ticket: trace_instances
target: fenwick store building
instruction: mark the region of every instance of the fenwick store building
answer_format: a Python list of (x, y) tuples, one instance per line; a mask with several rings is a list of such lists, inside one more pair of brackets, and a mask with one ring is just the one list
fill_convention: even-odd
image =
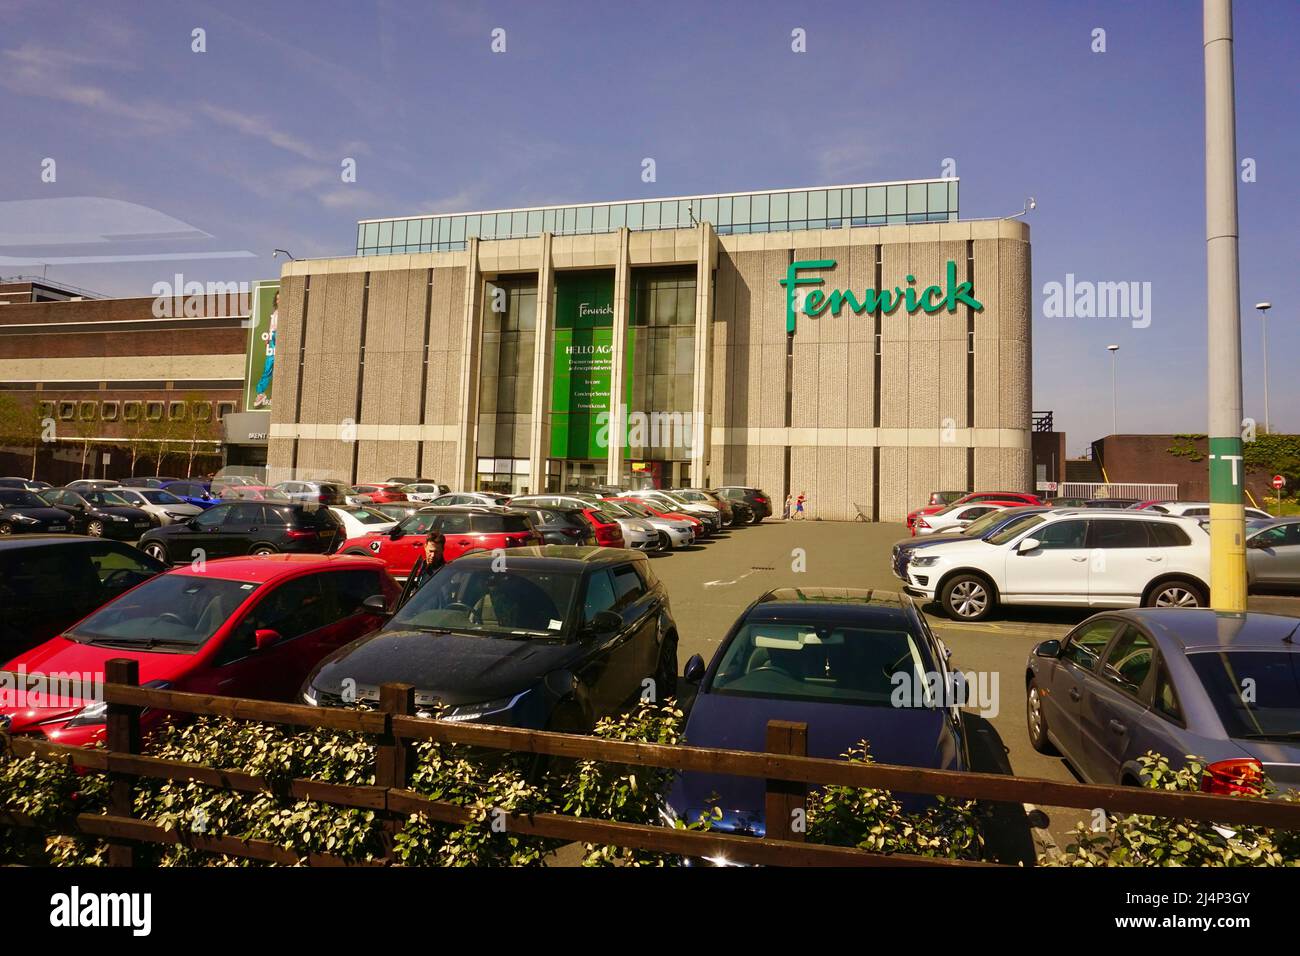
[(596, 486), (758, 486), (776, 497), (803, 492), (820, 518), (898, 520), (935, 490), (1031, 488), (1030, 230), (1019, 220), (963, 221), (958, 218), (958, 180), (944, 179), (698, 196), (361, 221), (355, 257), (288, 262), (282, 274), (268, 459), (272, 481), (292, 475), (360, 481), (402, 476), (430, 478), (462, 490), (539, 491)]

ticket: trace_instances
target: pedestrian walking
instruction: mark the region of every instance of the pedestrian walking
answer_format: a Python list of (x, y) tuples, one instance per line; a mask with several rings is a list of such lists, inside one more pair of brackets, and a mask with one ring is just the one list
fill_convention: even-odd
[(788, 493), (785, 497), (783, 507), (783, 520), (789, 520), (791, 516), (791, 512), (793, 503), (793, 493)]
[(445, 559), (445, 535), (441, 532), (435, 531), (428, 534), (426, 538), (423, 551), (413, 567), (398, 602), (398, 609), (402, 606), (447, 563)]
[(806, 520), (805, 507), (806, 493), (801, 492), (795, 501), (795, 507), (794, 520)]

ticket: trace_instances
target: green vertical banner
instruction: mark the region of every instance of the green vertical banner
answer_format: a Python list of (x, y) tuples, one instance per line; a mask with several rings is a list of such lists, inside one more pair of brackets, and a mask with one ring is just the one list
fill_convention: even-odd
[[(558, 273), (556, 281), (551, 408), (551, 458), (581, 460), (607, 458), (613, 363), (613, 272)], [(626, 338), (625, 368), (630, 369), (634, 345), (633, 329), (629, 328)], [(631, 402), (631, 378), (627, 376), (624, 403)]]
[(247, 322), (249, 329), (244, 387), (244, 411), (270, 410), (272, 398), (272, 378), (275, 362), (275, 357), (280, 285), (278, 281), (258, 281), (254, 287), (250, 312)]

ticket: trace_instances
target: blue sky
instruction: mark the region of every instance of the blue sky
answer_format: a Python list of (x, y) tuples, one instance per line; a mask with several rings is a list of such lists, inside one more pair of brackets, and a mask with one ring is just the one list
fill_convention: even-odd
[[(49, 266), (48, 275), (110, 295), (145, 295), (161, 279), (242, 280), (277, 275), (276, 246), (303, 257), (351, 253), (358, 217), (936, 176), (947, 157), (957, 160), (963, 218), (1009, 215), (1033, 195), (1034, 408), (1054, 410), (1072, 454), (1111, 429), (1109, 343), (1119, 344), (1120, 431), (1205, 431), (1205, 269), (1201, 12), (1194, 0), (1122, 2), (877, 0), (871, 3), (319, 3), (60, 3), (56, 18), (47, 3), (0, 0), (1, 201), (94, 197), (140, 203), (208, 236), (114, 243), (111, 252), (250, 251), (246, 258)], [(1238, 0), (1236, 12), (1238, 154), (1256, 160), (1257, 182), (1239, 184), (1246, 411), (1263, 421), (1260, 328), (1253, 302), (1270, 299), (1270, 402), (1274, 430), (1300, 431), (1300, 282), (1295, 163), (1300, 154), (1300, 6), (1292, 0)], [(1042, 286), (1069, 273), (1081, 280), (1151, 282), (1152, 324), (1140, 330), (1124, 319), (1044, 318)], [(340, 182), (340, 162), (356, 158), (357, 182)], [(657, 183), (640, 181), (643, 157), (656, 159)], [(807, 54), (790, 51), (794, 28), (807, 31)], [(491, 53), (491, 30), (506, 30), (506, 53)], [(193, 29), (205, 29), (207, 53), (191, 52)], [(1095, 28), (1106, 30), (1106, 53), (1091, 52)], [(56, 182), (40, 179), (45, 158), (56, 160)], [(52, 250), (57, 255), (103, 251), (80, 245)]]

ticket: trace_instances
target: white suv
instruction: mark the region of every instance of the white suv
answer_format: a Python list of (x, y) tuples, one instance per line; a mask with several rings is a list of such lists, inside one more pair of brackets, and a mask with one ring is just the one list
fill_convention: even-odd
[(950, 618), (971, 622), (987, 618), (998, 604), (1073, 606), (1107, 608), (1146, 606), (1204, 607), (1208, 605), (1210, 561), (1209, 535), (1195, 519), (1123, 511), (1065, 510), (1029, 515), (985, 539), (956, 540), (917, 549), (894, 569), (908, 593), (940, 602)]

